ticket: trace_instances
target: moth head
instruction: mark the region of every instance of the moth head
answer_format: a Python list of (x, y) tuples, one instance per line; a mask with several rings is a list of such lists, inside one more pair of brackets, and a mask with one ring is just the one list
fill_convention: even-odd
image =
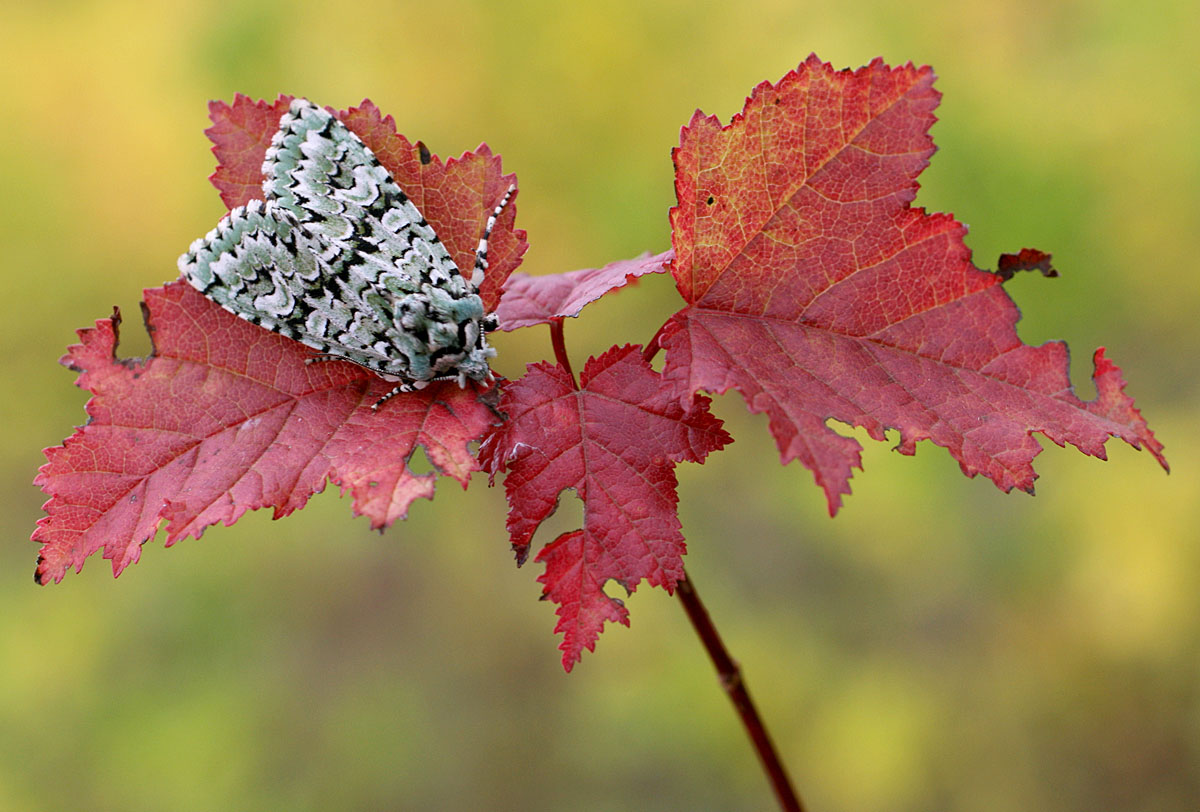
[(468, 350), (458, 364), (458, 372), (464, 377), (480, 382), (487, 382), (493, 379), (489, 364), (489, 359), (496, 355), (496, 350), (488, 345), (486, 341), (481, 335), (479, 342)]

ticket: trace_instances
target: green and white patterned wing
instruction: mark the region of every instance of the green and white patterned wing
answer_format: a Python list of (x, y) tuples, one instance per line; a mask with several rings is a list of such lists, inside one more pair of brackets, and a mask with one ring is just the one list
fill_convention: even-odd
[(264, 160), (264, 199), (233, 210), (205, 237), (195, 242), (179, 261), (180, 269), (191, 284), (222, 307), (254, 323), (293, 338), (329, 356), (350, 361), (401, 382), (394, 392), (410, 391), (438, 379), (490, 381), (489, 358), (495, 355), (484, 336), (491, 324), (477, 291), (486, 267), (487, 238), (512, 189), (490, 217), (480, 243), (473, 278), (465, 279), (424, 217), (363, 142), (332, 115), (303, 99), (296, 99), (283, 117)]

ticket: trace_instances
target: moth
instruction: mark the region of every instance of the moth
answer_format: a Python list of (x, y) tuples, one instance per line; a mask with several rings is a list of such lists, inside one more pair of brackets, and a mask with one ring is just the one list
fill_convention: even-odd
[(496, 355), (485, 336), (497, 326), (494, 315), (486, 313), (478, 291), (485, 277), (489, 236), (516, 189), (511, 185), (486, 221), (470, 278), (465, 278), (428, 222), (367, 146), (338, 119), (307, 100), (298, 97), (282, 117), (263, 162), (263, 198), (233, 209), (205, 236), (195, 241), (177, 263), (184, 278), (205, 296), (233, 314), (320, 351), (311, 360), (346, 360), (379, 374), (398, 385), (374, 404), (373, 409), (397, 394), (414, 391), (441, 380), (492, 382), (488, 359)]

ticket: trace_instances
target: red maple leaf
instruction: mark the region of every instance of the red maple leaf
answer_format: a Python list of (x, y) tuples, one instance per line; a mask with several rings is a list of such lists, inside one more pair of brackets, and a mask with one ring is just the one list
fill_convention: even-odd
[(604, 584), (614, 579), (630, 594), (642, 579), (671, 591), (683, 576), (684, 542), (676, 512), (677, 499), (674, 466), (679, 461), (699, 462), (731, 441), (701, 395), (686, 411), (674, 393), (640, 355), (640, 347), (624, 345), (587, 361), (577, 388), (568, 370), (546, 363), (531, 364), (525, 377), (504, 385), (500, 407), (508, 418), (480, 447), (480, 462), (493, 474), (506, 470), (505, 487), (510, 506), (507, 525), (519, 564), (525, 560), (536, 528), (556, 509), (560, 492), (573, 488), (584, 504), (584, 528), (564, 534), (542, 549), (535, 560), (547, 564), (542, 576), (543, 596), (558, 604), (556, 632), (562, 633), (563, 666), (569, 671), (585, 648), (592, 650), (606, 620), (628, 624), (628, 612), (622, 602), (603, 593)]
[(673, 153), (678, 204), (671, 211), (675, 255), (671, 270), (687, 306), (668, 321), (658, 339), (667, 353), (664, 375), (677, 386), (685, 404), (695, 391), (739, 390), (752, 412), (766, 412), (784, 463), (799, 458), (825, 491), (831, 514), (839, 507), (854, 467), (860, 467), (860, 444), (825, 425), (830, 418), (861, 427), (879, 441), (888, 427), (900, 431), (899, 452), (912, 455), (917, 440), (928, 439), (948, 449), (968, 476), (983, 473), (1003, 490), (1034, 488), (1033, 458), (1041, 451), (1033, 432), (1101, 458), (1110, 435), (1151, 451), (1165, 468), (1161, 447), (1124, 390), (1120, 371), (1098, 350), (1095, 357), (1097, 399), (1084, 403), (1071, 390), (1065, 344), (1025, 345), (1016, 336), (1018, 310), (1000, 284), (1018, 269), (1049, 267), (1048, 256), (1032, 250), (1006, 260), (999, 275), (977, 270), (963, 241), (966, 228), (949, 216), (909, 207), (934, 147), (928, 133), (939, 97), (930, 68), (888, 68), (879, 59), (856, 71), (836, 71), (813, 56), (776, 84), (761, 83), (727, 127), (697, 111)]
[(657, 255), (644, 254), (636, 258), (617, 261), (596, 269), (586, 269), (539, 276), (515, 273), (505, 283), (503, 297), (496, 311), (500, 324), (500, 329), (509, 331), (577, 316), (586, 305), (648, 273), (664, 273), (667, 269), (666, 264), (674, 257), (673, 251), (669, 250)]
[[(61, 446), (45, 450), (48, 458), (35, 481), (50, 497), (33, 538), (42, 544), (36, 576), (39, 582), (60, 581), (68, 567), (81, 568), (85, 558), (102, 548), (117, 574), (139, 558), (140, 546), (166, 521), (168, 546), (219, 521), (230, 525), (247, 510), (272, 507), (277, 518), (298, 509), (329, 480), (352, 493), (354, 512), (370, 517), (372, 528), (382, 528), (403, 517), (416, 497), (432, 498), (436, 474), (413, 474), (406, 463), (420, 443), (439, 472), (466, 484), (478, 464), (468, 449), (498, 418), (475, 390), (440, 383), (390, 400), (376, 412), (370, 407), (394, 385), (350, 363), (306, 364), (313, 352), (299, 343), (238, 319), (180, 281), (145, 293), (144, 312), (155, 350), (145, 361), (116, 358), (119, 313), (80, 333), (82, 343), (71, 347), (62, 362), (80, 372), (79, 385), (95, 394), (86, 407), (90, 420)], [(339, 116), (373, 151), (422, 211), (460, 267), (471, 267), (482, 224), (513, 178), (502, 174), (500, 160), (485, 147), (445, 163), (396, 134), (391, 120), (368, 102)], [(269, 105), (238, 96), (232, 105), (213, 103), (211, 136), (220, 165), (212, 178), (227, 206), (241, 205), (259, 194), (264, 151), (290, 98)], [(493, 308), (503, 282), (526, 250), (524, 231), (514, 230), (511, 204), (493, 231), (484, 296)]]

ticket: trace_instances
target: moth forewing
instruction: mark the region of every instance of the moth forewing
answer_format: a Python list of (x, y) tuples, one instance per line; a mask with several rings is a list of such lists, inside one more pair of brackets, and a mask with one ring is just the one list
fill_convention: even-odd
[(516, 190), (511, 185), (486, 221), (470, 279), (465, 278), (424, 216), (359, 137), (329, 113), (304, 99), (295, 99), (283, 117), (263, 160), (263, 199), (231, 210), (211, 233), (194, 243), (178, 262), (184, 277), (204, 295), (241, 318), (296, 339), (322, 353), (310, 360), (347, 360), (399, 383), (375, 407), (399, 393), (413, 391), (438, 380), (491, 382), (488, 360), (496, 354), (485, 339), (496, 319), (486, 312), (478, 292), (486, 273), (488, 241), (496, 222)]

